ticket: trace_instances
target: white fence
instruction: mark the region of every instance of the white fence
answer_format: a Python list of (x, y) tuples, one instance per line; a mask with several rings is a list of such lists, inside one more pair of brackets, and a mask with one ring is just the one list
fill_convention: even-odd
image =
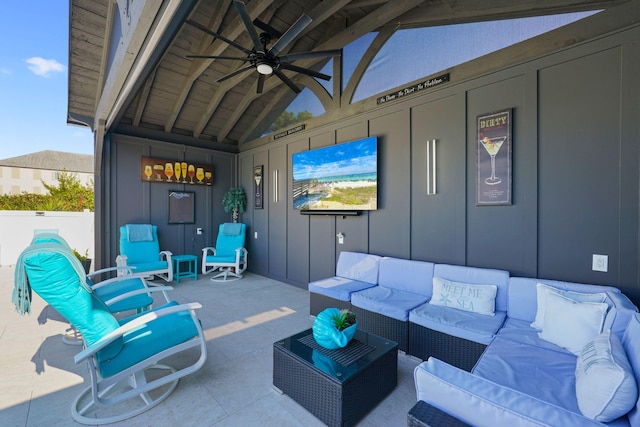
[(23, 249), (29, 245), (35, 233), (45, 231), (55, 232), (62, 236), (72, 248), (84, 255), (88, 250), (88, 256), (93, 259), (94, 251), (94, 213), (87, 211), (83, 212), (17, 211), (0, 211), (0, 266), (7, 266), (14, 265)]

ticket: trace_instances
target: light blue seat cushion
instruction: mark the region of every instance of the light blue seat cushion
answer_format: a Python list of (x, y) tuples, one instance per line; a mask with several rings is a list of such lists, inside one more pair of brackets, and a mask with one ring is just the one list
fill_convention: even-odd
[(575, 382), (576, 356), (568, 351), (556, 346), (552, 349), (507, 339), (502, 336), (498, 335), (486, 349), (478, 361), (472, 372), (476, 375), (501, 385), (574, 412), (581, 413), (577, 404)]
[(429, 262), (401, 259), (389, 257), (385, 257), (380, 260), (379, 266), (378, 285), (389, 288), (421, 295), (429, 299), (432, 294), (433, 274), (434, 264)]
[(376, 255), (356, 252), (342, 251), (339, 256), (336, 268), (336, 276), (369, 283), (374, 285), (378, 283), (379, 262), (381, 257)]
[[(94, 292), (102, 301), (107, 302), (111, 299), (128, 292), (144, 289), (145, 287), (140, 278), (132, 278), (117, 281), (97, 288)], [(114, 303), (109, 306), (109, 310), (113, 313), (117, 313), (125, 311), (139, 309), (151, 306), (154, 300), (147, 294), (139, 294)]]
[(605, 293), (607, 297), (605, 301), (609, 306), (609, 310), (605, 319), (603, 330), (609, 329), (621, 339), (632, 315), (638, 311), (637, 307), (623, 294), (616, 287), (568, 282), (533, 278), (511, 277), (508, 295), (508, 317), (526, 321), (530, 323), (535, 320), (537, 308), (537, 283), (542, 283), (564, 291), (587, 293)]
[[(576, 413), (515, 390), (501, 386), (494, 382), (454, 367), (432, 357), (415, 368), (414, 379), (418, 398), (471, 425), (478, 426), (538, 427), (542, 426), (555, 427), (562, 426), (591, 427), (604, 425)], [(630, 427), (624, 418), (608, 425), (618, 427)]]
[(350, 301), (352, 293), (373, 287), (375, 284), (350, 279), (342, 277), (336, 276), (329, 278), (308, 283), (308, 288), (309, 292), (320, 294), (331, 298), (346, 301)]
[(427, 328), (468, 340), (483, 344), (489, 344), (502, 325), (506, 317), (506, 312), (502, 311), (496, 311), (494, 316), (489, 316), (472, 312), (454, 309), (450, 307), (435, 305), (427, 303), (419, 306), (409, 312), (409, 321)]
[(351, 301), (352, 305), (366, 310), (387, 316), (400, 321), (408, 321), (409, 315), (409, 311), (417, 306), (426, 302), (428, 298), (422, 295), (381, 286), (380, 285), (351, 294)]
[(497, 290), (495, 302), (495, 311), (507, 312), (508, 302), (509, 272), (502, 270), (454, 265), (442, 264), (436, 264), (434, 268), (434, 276), (456, 282), (479, 285), (493, 285), (497, 286)]
[(336, 268), (336, 276), (311, 282), (308, 285), (309, 292), (320, 294), (332, 298), (344, 301), (350, 301), (351, 295), (356, 292), (375, 286), (378, 280), (379, 264), (381, 257), (377, 255), (356, 252), (342, 251), (339, 256)]
[[(634, 372), (636, 383), (640, 386), (640, 314), (634, 314), (631, 318), (622, 340), (622, 344), (630, 364)], [(631, 425), (636, 426), (640, 426), (640, 397), (635, 406), (628, 415)]]
[(507, 317), (503, 326), (498, 332), (498, 336), (517, 342), (550, 350), (567, 351), (550, 342), (543, 339), (538, 336), (538, 331), (531, 327), (529, 321), (516, 319)]
[[(180, 312), (158, 318), (152, 322), (125, 334), (122, 339), (122, 346), (120, 351), (116, 354), (105, 355), (103, 351), (98, 351), (98, 367), (102, 376), (106, 378), (115, 374), (137, 363), (157, 354), (163, 350), (187, 341), (197, 336), (197, 329), (192, 318), (188, 312)], [(120, 324), (125, 324), (135, 318), (169, 306), (177, 305), (177, 302), (171, 302), (158, 308), (121, 320)]]

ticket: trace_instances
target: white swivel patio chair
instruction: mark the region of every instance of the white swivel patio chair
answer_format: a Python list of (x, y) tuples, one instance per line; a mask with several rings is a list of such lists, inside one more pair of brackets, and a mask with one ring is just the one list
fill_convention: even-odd
[(238, 223), (224, 223), (219, 226), (219, 230), (216, 242), (216, 247), (206, 247), (202, 249), (202, 275), (217, 271), (219, 272), (210, 279), (216, 281), (228, 281), (237, 280), (243, 277), (242, 273), (247, 269), (248, 253), (245, 247), (246, 224)]
[[(118, 267), (112, 267), (101, 269), (87, 275), (87, 283), (96, 294), (108, 307), (111, 313), (115, 314), (133, 311), (137, 313), (150, 309), (154, 302), (153, 293), (161, 293), (164, 298), (163, 303), (171, 301), (167, 291), (174, 289), (168, 286), (149, 285), (142, 274), (134, 274), (131, 269), (125, 266), (124, 270)], [(54, 233), (39, 233), (32, 239), (31, 244), (40, 243), (56, 243), (72, 252), (71, 248), (63, 237)], [(72, 345), (81, 345), (82, 341), (78, 331), (72, 326), (63, 337), (63, 342)], [(99, 281), (95, 279), (105, 274), (113, 274), (119, 271), (125, 274)]]
[[(85, 348), (75, 356), (75, 363), (86, 362), (89, 369), (90, 385), (72, 403), (72, 417), (79, 423), (91, 425), (106, 424), (121, 421), (139, 414), (157, 405), (169, 396), (177, 385), (180, 378), (196, 371), (204, 364), (207, 355), (205, 338), (195, 310), (201, 307), (199, 303), (179, 304), (172, 302), (118, 321), (108, 308), (87, 283), (84, 269), (72, 252), (58, 243), (44, 242), (33, 244), (23, 251), (16, 264), (13, 301), (19, 313), (24, 314), (30, 311), (31, 296), (34, 291), (71, 323), (81, 334)], [(189, 355), (188, 360), (192, 359), (192, 349), (199, 349), (199, 357), (191, 363), (186, 363), (179, 370), (161, 363), (166, 359), (186, 351)]]
[(173, 274), (172, 253), (169, 251), (161, 251), (158, 237), (157, 226), (149, 224), (127, 224), (120, 227), (120, 234), (119, 245), (121, 258), (125, 261), (127, 266), (133, 269), (134, 274), (145, 274), (148, 276), (158, 276), (168, 282), (173, 281)]

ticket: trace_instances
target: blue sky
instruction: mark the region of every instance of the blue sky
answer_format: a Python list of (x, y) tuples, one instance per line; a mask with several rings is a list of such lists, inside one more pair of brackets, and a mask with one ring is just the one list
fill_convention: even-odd
[(302, 180), (340, 175), (344, 175), (368, 173), (377, 173), (377, 141), (375, 137), (371, 137), (364, 139), (342, 144), (334, 145), (314, 150), (294, 154), (293, 165), (293, 176), (294, 180)]
[(0, 38), (2, 45), (0, 52), (0, 160), (44, 150), (54, 150), (86, 154), (93, 154), (93, 135), (89, 129), (66, 125), (67, 101), (69, 4), (68, 0), (3, 1), (0, 17)]

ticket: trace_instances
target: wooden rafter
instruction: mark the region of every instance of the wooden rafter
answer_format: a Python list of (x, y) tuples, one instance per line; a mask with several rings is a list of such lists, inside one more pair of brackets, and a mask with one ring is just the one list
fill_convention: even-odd
[[(214, 59), (198, 59), (193, 61), (189, 70), (183, 81), (179, 94), (173, 107), (172, 112), (164, 127), (168, 133), (173, 127), (177, 118), (185, 103), (194, 82), (202, 73), (204, 73)], [(254, 19), (273, 3), (273, 0), (252, 1), (248, 6), (247, 10), (251, 18)], [(241, 19), (238, 17), (234, 22), (234, 24), (227, 27), (227, 31), (223, 31), (222, 35), (231, 40), (236, 40), (245, 29)], [(216, 39), (205, 51), (199, 54), (210, 56), (215, 56), (219, 55), (227, 49), (228, 45), (224, 42)]]
[[(381, 20), (384, 22), (411, 9), (424, 0), (404, 0), (387, 3), (368, 15), (320, 45), (315, 50), (324, 50), (346, 45), (378, 27)], [(278, 85), (282, 84), (279, 80), (271, 78), (266, 81), (264, 86), (263, 93), (268, 92)], [(243, 105), (250, 105), (251, 101), (260, 95), (254, 92), (246, 94), (242, 102)], [(306, 68), (313, 66), (319, 60), (314, 59), (310, 60), (300, 61), (300, 66)], [(226, 124), (225, 129), (232, 130), (240, 116), (233, 123), (230, 119)], [(299, 76), (291, 73), (286, 73), (295, 83)], [(224, 136), (228, 135), (228, 131)]]

